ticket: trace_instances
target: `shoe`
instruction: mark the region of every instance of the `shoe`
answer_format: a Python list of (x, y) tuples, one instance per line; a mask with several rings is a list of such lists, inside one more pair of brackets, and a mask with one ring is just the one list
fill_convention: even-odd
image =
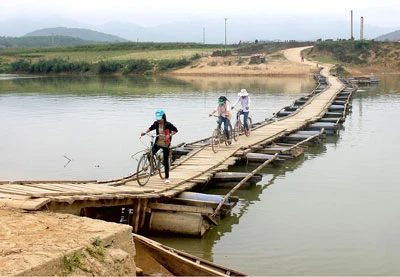
[(232, 141), (230, 140), (228, 140), (228, 145), (231, 145), (232, 143)]
[(246, 131), (246, 135), (250, 135), (250, 131), (248, 131), (250, 130)]
[(165, 184), (170, 184), (170, 180), (169, 179), (165, 179)]

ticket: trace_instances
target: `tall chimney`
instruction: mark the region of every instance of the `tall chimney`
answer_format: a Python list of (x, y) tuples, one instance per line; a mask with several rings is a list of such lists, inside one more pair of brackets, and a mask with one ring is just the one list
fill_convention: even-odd
[(363, 16), (361, 16), (360, 25), (360, 40), (363, 40), (363, 23), (364, 19), (363, 21)]
[(353, 12), (351, 9), (351, 35), (350, 39), (353, 40), (354, 40), (353, 31)]

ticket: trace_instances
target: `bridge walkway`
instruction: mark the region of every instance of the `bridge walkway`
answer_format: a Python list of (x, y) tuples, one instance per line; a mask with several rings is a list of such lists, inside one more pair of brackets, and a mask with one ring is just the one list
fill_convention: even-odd
[(266, 122), (253, 129), (249, 137), (240, 136), (238, 141), (234, 142), (229, 146), (221, 146), (218, 152), (214, 153), (210, 145), (195, 146), (196, 144), (190, 145), (193, 149), (187, 156), (183, 156), (171, 167), (171, 183), (167, 185), (157, 176), (152, 176), (146, 186), (139, 186), (133, 175), (111, 180), (99, 181), (95, 180), (75, 181), (15, 181), (11, 182), (5, 181), (0, 181), (0, 202), (12, 207), (28, 210), (37, 210), (46, 209), (54, 211), (79, 214), (81, 209), (88, 206), (92, 207), (117, 206), (136, 204), (142, 200), (146, 200), (164, 197), (173, 197), (181, 192), (191, 190), (196, 184), (206, 182), (217, 172), (225, 170), (236, 162), (239, 158), (236, 154), (276, 140), (293, 132), (303, 128), (309, 124), (318, 120), (327, 112), (334, 99), (346, 86), (336, 77), (329, 74), (330, 67), (324, 67), (321, 71), (321, 75), (325, 76), (328, 84), (325, 90), (316, 94), (296, 111), (290, 115), (275, 121)]

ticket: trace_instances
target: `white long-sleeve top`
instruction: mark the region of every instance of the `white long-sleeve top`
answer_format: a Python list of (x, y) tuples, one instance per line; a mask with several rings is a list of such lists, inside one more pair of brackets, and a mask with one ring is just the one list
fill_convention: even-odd
[(244, 97), (239, 97), (233, 105), (233, 107), (236, 106), (239, 102), (241, 106), (241, 109), (245, 112), (249, 112), (249, 108), (251, 103), (250, 97), (248, 96)]

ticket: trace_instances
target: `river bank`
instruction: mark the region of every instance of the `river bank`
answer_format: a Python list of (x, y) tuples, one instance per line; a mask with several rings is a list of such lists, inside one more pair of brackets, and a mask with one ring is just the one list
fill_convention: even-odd
[[(292, 48), (284, 50), (265, 56), (265, 63), (255, 64), (250, 64), (247, 62), (241, 65), (238, 61), (239, 57), (204, 57), (194, 64), (180, 69), (174, 70), (163, 74), (174, 77), (179, 76), (265, 76), (297, 76), (317, 73), (323, 64), (306, 58), (302, 63), (301, 58), (301, 52), (309, 47), (304, 47)], [(399, 74), (400, 72), (393, 67), (386, 63), (375, 63), (372, 65), (359, 65), (351, 64), (343, 66), (350, 76), (363, 75), (394, 74)]]

